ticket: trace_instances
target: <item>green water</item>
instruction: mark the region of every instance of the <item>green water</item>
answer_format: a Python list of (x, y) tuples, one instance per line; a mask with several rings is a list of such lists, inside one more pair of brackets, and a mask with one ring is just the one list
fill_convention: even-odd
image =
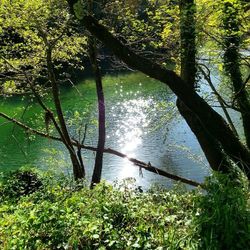
[[(177, 174), (200, 181), (208, 174), (208, 169), (201, 164), (204, 158), (194, 137), (185, 123), (179, 117), (173, 107), (174, 97), (164, 84), (155, 81), (140, 73), (132, 73), (115, 76), (104, 76), (104, 89), (106, 102), (107, 124), (107, 141), (106, 146), (117, 150), (171, 172)], [(27, 164), (36, 166), (40, 168), (54, 168), (66, 172), (71, 172), (70, 165), (66, 150), (61, 143), (28, 134), (18, 127), (0, 118), (0, 171), (8, 171)], [(78, 130), (88, 124), (87, 136), (84, 144), (96, 146), (97, 136), (96, 121), (97, 111), (95, 83), (91, 80), (86, 80), (73, 87), (61, 87), (61, 100), (68, 123), (71, 136), (75, 138), (82, 138), (83, 130)], [(110, 155), (105, 155), (104, 162), (103, 177), (109, 181), (120, 180), (127, 177), (133, 177), (137, 179), (137, 184), (147, 186), (155, 182), (168, 185), (169, 181), (154, 174), (143, 172), (143, 178), (139, 173), (138, 169), (126, 160)], [(28, 98), (13, 97), (5, 99), (0, 99), (0, 107), (1, 111), (35, 128), (40, 129), (44, 127), (43, 111), (35, 101)], [(87, 168), (87, 173), (89, 177), (92, 171), (94, 156), (92, 152), (83, 151), (84, 162)], [(49, 95), (45, 98), (46, 104), (53, 109), (53, 104)]]

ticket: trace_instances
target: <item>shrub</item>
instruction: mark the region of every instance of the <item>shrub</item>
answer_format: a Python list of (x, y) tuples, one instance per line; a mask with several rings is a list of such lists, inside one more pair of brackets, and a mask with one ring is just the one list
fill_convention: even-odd
[(22, 196), (28, 195), (36, 191), (40, 188), (42, 187), (42, 182), (37, 173), (31, 169), (29, 170), (22, 170), (12, 171), (4, 175), (3, 176), (1, 181), (0, 192), (0, 201), (4, 199), (18, 199)]
[[(11, 196), (5, 196), (5, 201), (0, 204), (0, 249), (7, 249), (166, 249), (166, 245), (170, 249), (176, 249), (189, 244), (185, 237), (188, 233), (189, 223), (191, 216), (193, 193), (180, 193), (158, 189), (154, 191), (141, 193), (137, 190), (126, 187), (122, 191), (103, 182), (91, 190), (83, 184), (80, 190), (78, 185), (68, 182), (67, 186), (64, 181), (52, 182), (45, 179), (52, 176), (46, 174), (43, 178), (43, 187), (28, 195), (19, 197), (18, 201), (9, 198)], [(6, 181), (1, 186), (5, 189), (10, 186), (12, 182)], [(15, 175), (11, 175), (12, 180)]]
[[(103, 182), (98, 185), (91, 191), (84, 183), (76, 183), (66, 178), (53, 177), (51, 173), (37, 174), (37, 178), (43, 182), (42, 187), (13, 199), (11, 195), (6, 195), (0, 204), (0, 249), (97, 249), (102, 250), (107, 249), (155, 249), (159, 250), (172, 249), (247, 249), (249, 240), (249, 198), (248, 183), (242, 179), (234, 181), (227, 177), (218, 175), (209, 178), (206, 183), (206, 192), (194, 191), (186, 191), (178, 185), (173, 190), (165, 190), (161, 188), (155, 188), (144, 192), (126, 184), (117, 188)], [(15, 182), (7, 181), (4, 177), (1, 186), (1, 192), (14, 189)], [(11, 174), (11, 179), (16, 175)]]
[(250, 240), (250, 214), (249, 205), (250, 197), (249, 195), (248, 180), (241, 176), (235, 177), (223, 175), (218, 173), (208, 178), (206, 185), (207, 195), (197, 196), (196, 200), (197, 212), (198, 216), (195, 217), (194, 223), (197, 228), (197, 234), (199, 238), (199, 249), (219, 249), (223, 250), (226, 249), (230, 250), (241, 249), (248, 249)]

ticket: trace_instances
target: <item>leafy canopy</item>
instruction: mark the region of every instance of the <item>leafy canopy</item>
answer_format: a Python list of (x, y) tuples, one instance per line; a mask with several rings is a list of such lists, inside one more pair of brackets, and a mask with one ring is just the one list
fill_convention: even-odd
[[(77, 30), (75, 21), (72, 20), (68, 10), (68, 6), (66, 0), (52, 0), (48, 1), (36, 0), (31, 0), (27, 1), (23, 0), (1, 0), (0, 11), (0, 41), (2, 45), (0, 49), (0, 71), (5, 73), (4, 83), (9, 86), (10, 82), (21, 83), (26, 81), (21, 72), (25, 71), (27, 76), (33, 75), (37, 77), (46, 77), (46, 51), (48, 47), (52, 48), (52, 58), (54, 63), (59, 67), (64, 63), (72, 64), (75, 66), (79, 65), (80, 57), (85, 51), (86, 39), (80, 30)], [(18, 73), (14, 78), (10, 72)]]

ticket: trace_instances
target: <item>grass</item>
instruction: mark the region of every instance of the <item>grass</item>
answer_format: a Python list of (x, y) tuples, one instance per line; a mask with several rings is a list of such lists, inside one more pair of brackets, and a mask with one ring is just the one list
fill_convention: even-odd
[(247, 181), (242, 177), (237, 183), (224, 176), (214, 176), (209, 178), (206, 184), (207, 190), (205, 194), (199, 190), (189, 192), (178, 186), (171, 190), (166, 190), (155, 188), (142, 193), (134, 187), (132, 182), (128, 180), (121, 185), (115, 187), (103, 182), (91, 190), (83, 183), (75, 183), (65, 177), (58, 177), (50, 173), (40, 173), (36, 171), (26, 170), (13, 173), (3, 177), (0, 186), (0, 249), (7, 249), (153, 249), (247, 249), (250, 238), (249, 216), (249, 193)]

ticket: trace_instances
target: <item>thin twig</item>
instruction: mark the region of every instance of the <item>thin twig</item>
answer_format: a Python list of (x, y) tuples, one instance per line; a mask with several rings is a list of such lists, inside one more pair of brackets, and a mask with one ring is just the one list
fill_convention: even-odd
[[(229, 114), (225, 106), (225, 101), (222, 97), (218, 92), (213, 84), (211, 79), (211, 75), (210, 71), (206, 65), (202, 64), (200, 64), (201, 66), (198, 66), (199, 69), (203, 75), (205, 79), (208, 83), (210, 87), (214, 93), (217, 98), (217, 99), (220, 104), (223, 111), (230, 126), (235, 135), (238, 136), (238, 135), (237, 131)], [(202, 66), (205, 67), (208, 73), (206, 74), (204, 70), (202, 69), (201, 65)]]

